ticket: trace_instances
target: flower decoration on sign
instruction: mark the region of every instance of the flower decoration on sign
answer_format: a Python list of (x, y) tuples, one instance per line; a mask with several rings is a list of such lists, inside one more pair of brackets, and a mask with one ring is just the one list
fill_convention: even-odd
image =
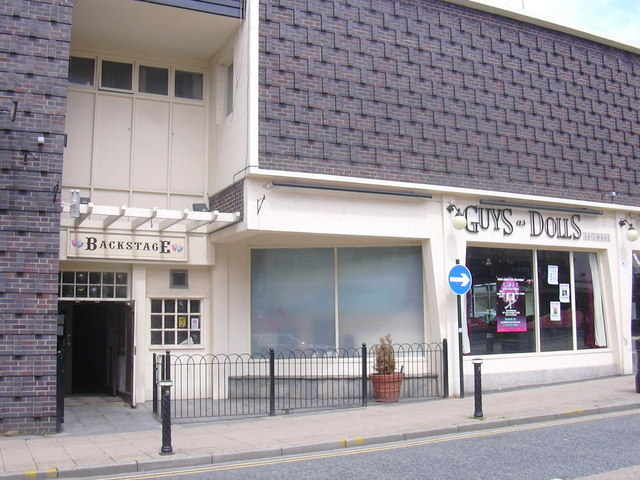
[(182, 245), (178, 244), (172, 244), (172, 250), (177, 253), (181, 253), (184, 249), (184, 248)]
[(72, 239), (71, 242), (72, 246), (77, 248), (81, 248), (84, 246), (84, 242), (80, 241), (81, 240)]

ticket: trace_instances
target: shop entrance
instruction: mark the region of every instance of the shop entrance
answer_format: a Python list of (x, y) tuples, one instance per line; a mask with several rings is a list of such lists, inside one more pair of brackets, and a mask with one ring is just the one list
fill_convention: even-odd
[(133, 390), (133, 373), (134, 333), (133, 306), (132, 302), (83, 302), (61, 301), (59, 305), (62, 326), (59, 332), (59, 349), (63, 356), (63, 372), (58, 373), (63, 376), (65, 396), (74, 395), (101, 395), (118, 396), (134, 407)]

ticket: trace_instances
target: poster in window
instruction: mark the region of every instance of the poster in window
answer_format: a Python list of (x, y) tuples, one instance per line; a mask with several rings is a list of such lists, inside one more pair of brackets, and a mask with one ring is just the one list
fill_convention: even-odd
[(548, 265), (548, 274), (547, 283), (550, 285), (558, 285), (558, 265)]
[(570, 301), (570, 285), (568, 284), (561, 283), (559, 286), (559, 298), (561, 303), (569, 303)]
[(187, 316), (181, 315), (179, 315), (178, 318), (178, 328), (187, 328)]
[(508, 277), (506, 278), (497, 278), (497, 285), (498, 289), (496, 305), (497, 332), (527, 332), (527, 325), (525, 311), (526, 304), (525, 299), (525, 292), (523, 291), (524, 279)]
[(561, 311), (560, 302), (558, 301), (554, 301), (550, 302), (550, 320), (553, 321), (561, 321)]
[(198, 330), (200, 329), (199, 318), (200, 317), (191, 317), (191, 329), (194, 330)]

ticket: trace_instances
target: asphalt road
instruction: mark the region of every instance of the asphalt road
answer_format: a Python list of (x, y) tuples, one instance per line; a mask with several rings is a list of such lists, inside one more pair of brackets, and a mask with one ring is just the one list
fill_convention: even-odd
[(121, 479), (135, 480), (163, 478), (192, 480), (213, 479), (219, 480), (284, 479), (391, 479), (408, 480), (417, 479), (526, 480), (574, 479), (590, 475), (640, 465), (640, 412), (633, 411), (599, 416), (581, 417), (560, 421), (425, 439), (415, 441), (330, 451), (321, 453), (209, 466), (189, 469), (111, 477)]

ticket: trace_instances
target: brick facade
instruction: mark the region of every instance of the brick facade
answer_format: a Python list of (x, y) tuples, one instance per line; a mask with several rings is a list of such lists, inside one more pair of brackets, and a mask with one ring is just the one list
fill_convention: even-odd
[(260, 164), (261, 168), (474, 188), (593, 201), (608, 201), (607, 192), (616, 191), (616, 203), (640, 206), (640, 55), (519, 21), (436, 0), (262, 0), (260, 7)]
[[(0, 376), (0, 432), (41, 433), (56, 430), (56, 352), (57, 286), (60, 220), (60, 197), (57, 193), (61, 179), (66, 102), (66, 83), (72, 9), (72, 0), (7, 0), (0, 7), (0, 104), (3, 133), (0, 142), (0, 346), (0, 362), (3, 366)], [(17, 116), (12, 123), (6, 111), (14, 99), (18, 101)], [(39, 144), (38, 137), (44, 137), (44, 144)]]
[(239, 221), (241, 221), (244, 215), (244, 198), (243, 193), (244, 181), (238, 181), (227, 188), (210, 197), (209, 202), (209, 206), (210, 210), (217, 210), (221, 212), (241, 212), (241, 217)]

